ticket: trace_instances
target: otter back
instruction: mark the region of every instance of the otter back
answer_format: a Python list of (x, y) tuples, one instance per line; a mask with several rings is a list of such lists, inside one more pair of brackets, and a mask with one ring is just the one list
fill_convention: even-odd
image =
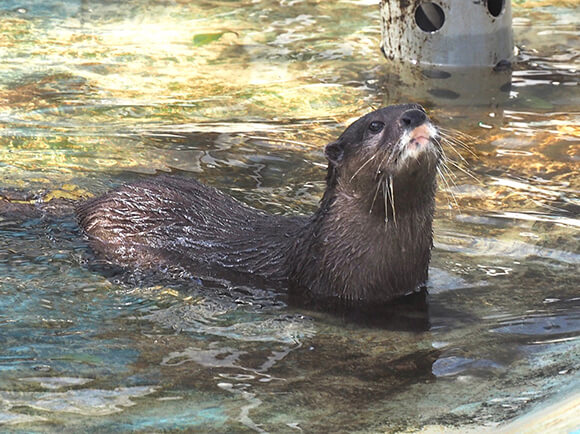
[(249, 273), (276, 280), (286, 278), (285, 261), (290, 233), (297, 230), (304, 223), (302, 218), (286, 218), (267, 214), (243, 204), (218, 190), (195, 181), (172, 177), (160, 177), (155, 179), (123, 186), (100, 197), (88, 201), (77, 208), (78, 222), (88, 237), (92, 248), (109, 262), (124, 266), (144, 268), (155, 268), (167, 266), (180, 266), (194, 272), (214, 274), (217, 269), (224, 268), (243, 273)]

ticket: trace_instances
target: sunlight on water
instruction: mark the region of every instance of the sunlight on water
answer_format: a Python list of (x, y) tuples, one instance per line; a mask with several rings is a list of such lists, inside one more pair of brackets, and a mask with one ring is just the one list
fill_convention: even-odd
[(326, 314), (290, 309), (273, 287), (242, 287), (227, 281), (166, 280), (137, 275), (119, 277), (95, 263), (69, 211), (56, 216), (0, 214), (0, 429), (21, 432), (41, 431), (104, 432), (179, 430), (245, 432), (328, 432), (330, 426), (342, 431), (387, 432), (435, 427), (494, 427), (577, 388), (580, 326), (579, 262), (580, 148), (578, 13), (576, 3), (567, 0), (513, 1), (514, 31), (519, 54), (512, 71), (458, 73), (454, 76), (390, 64), (379, 51), (380, 29), (378, 5), (367, 0), (324, 3), (305, 1), (202, 2), (133, 0), (127, 2), (38, 0), (25, 2), (9, 0), (0, 3), (0, 202), (64, 204), (96, 195), (122, 183), (168, 172), (195, 177), (261, 209), (284, 214), (312, 213), (324, 189), (325, 163), (322, 146), (336, 138), (348, 123), (377, 107), (412, 100), (424, 105), (447, 139), (448, 171), (440, 183), (435, 224), (435, 246), (430, 272), (428, 308), (383, 328), (353, 324)]

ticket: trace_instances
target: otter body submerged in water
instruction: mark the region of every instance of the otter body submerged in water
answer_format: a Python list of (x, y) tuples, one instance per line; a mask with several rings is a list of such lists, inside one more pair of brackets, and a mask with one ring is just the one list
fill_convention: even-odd
[(318, 210), (310, 217), (287, 217), (271, 215), (245, 205), (217, 190), (192, 180), (166, 176), (125, 186), (82, 204), (77, 210), (78, 220), (93, 248), (109, 262), (135, 268), (180, 267), (204, 275), (219, 275), (220, 270), (255, 275), (271, 280), (281, 281), (288, 286), (292, 297), (314, 300), (328, 299), (366, 303), (385, 302), (414, 291), (426, 282), (432, 244), (432, 226), (437, 168), (441, 155), (434, 128), (419, 105), (396, 105), (369, 113), (349, 126), (339, 138), (324, 149), (328, 160), (327, 186)]

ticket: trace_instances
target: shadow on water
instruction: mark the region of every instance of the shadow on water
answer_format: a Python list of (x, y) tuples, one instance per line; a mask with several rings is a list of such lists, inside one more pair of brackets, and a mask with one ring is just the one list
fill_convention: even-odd
[(309, 309), (327, 313), (333, 322), (340, 324), (352, 323), (364, 327), (369, 327), (390, 330), (401, 330), (421, 332), (429, 330), (430, 326), (429, 313), (429, 306), (427, 300), (427, 291), (423, 289), (415, 293), (400, 297), (387, 304), (351, 304), (339, 303), (332, 299), (325, 299), (313, 301), (305, 305), (304, 300), (299, 296), (290, 297), (289, 301), (290, 305), (297, 309)]

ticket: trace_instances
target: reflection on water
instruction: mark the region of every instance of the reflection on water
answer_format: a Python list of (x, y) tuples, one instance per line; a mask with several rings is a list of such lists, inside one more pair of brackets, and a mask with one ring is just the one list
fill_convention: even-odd
[(380, 28), (378, 8), (366, 1), (321, 3), (308, 1), (201, 2), (25, 1), (6, 0), (0, 4), (0, 196), (23, 202), (78, 199), (101, 193), (116, 185), (166, 171), (194, 177), (225, 190), (247, 203), (279, 214), (311, 213), (324, 189), (323, 145), (337, 136), (349, 121), (376, 107), (409, 100), (422, 103), (456, 145), (446, 151), (455, 162), (440, 187), (428, 302), (417, 311), (403, 312), (395, 325), (355, 323), (336, 315), (290, 309), (274, 288), (233, 286), (230, 282), (154, 281), (139, 276), (119, 281), (87, 263), (91, 258), (71, 216), (0, 216), (0, 427), (16, 431), (99, 431), (160, 430), (316, 432), (337, 426), (346, 431), (393, 431), (430, 426), (494, 426), (578, 385), (580, 322), (578, 184), (580, 117), (578, 110), (578, 12), (572, 3), (556, 0), (514, 2), (514, 28), (520, 62), (511, 70), (488, 72), (427, 71), (390, 65), (379, 52)]

